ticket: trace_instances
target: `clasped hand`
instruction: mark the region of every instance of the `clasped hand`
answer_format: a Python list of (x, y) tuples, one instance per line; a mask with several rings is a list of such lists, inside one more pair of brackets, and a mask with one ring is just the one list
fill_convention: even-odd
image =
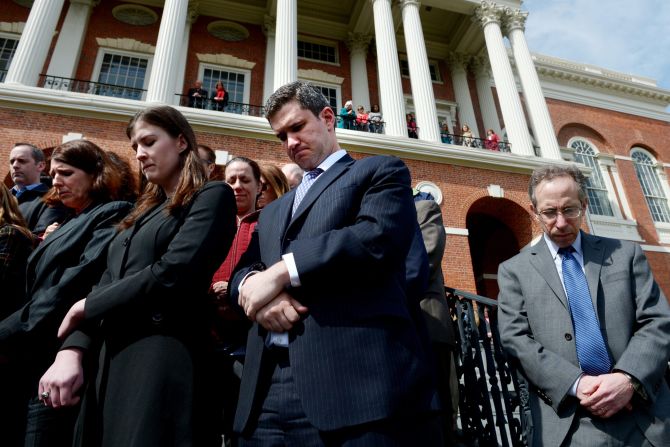
[(623, 408), (632, 409), (630, 402), (632, 398), (634, 391), (629, 379), (623, 374), (619, 372), (593, 376), (584, 375), (579, 382), (576, 395), (580, 400), (580, 404), (595, 416), (602, 418), (608, 418), (619, 412)]

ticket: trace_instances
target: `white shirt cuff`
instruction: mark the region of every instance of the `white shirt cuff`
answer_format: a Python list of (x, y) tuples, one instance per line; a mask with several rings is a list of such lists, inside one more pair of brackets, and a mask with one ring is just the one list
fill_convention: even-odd
[(576, 396), (578, 387), (580, 381), (583, 376), (583, 374), (579, 376), (573, 384), (569, 392), (569, 395), (574, 396)]
[(286, 265), (289, 275), (290, 279), (290, 283), (292, 287), (300, 287), (301, 284), (296, 264), (294, 258), (293, 253), (285, 253), (282, 257)]

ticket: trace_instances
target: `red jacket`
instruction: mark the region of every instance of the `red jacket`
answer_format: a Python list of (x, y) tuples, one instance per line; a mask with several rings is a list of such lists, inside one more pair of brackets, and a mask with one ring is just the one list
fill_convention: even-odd
[(238, 223), (238, 229), (230, 249), (224, 261), (215, 273), (212, 280), (212, 284), (221, 281), (229, 281), (231, 274), (243, 253), (247, 250), (253, 232), (257, 223), (260, 209), (243, 217)]

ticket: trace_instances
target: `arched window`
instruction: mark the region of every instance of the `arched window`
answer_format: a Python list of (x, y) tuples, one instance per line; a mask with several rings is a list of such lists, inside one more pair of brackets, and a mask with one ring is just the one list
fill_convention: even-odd
[(654, 222), (659, 222), (670, 223), (670, 209), (660, 180), (655, 169), (655, 160), (648, 154), (639, 149), (633, 149), (631, 155), (637, 176), (640, 183), (652, 217)]
[(576, 140), (571, 143), (571, 147), (575, 150), (574, 155), (576, 161), (592, 169), (592, 174), (587, 180), (588, 210), (593, 214), (607, 216), (614, 216), (614, 214), (609, 200), (607, 188), (599, 165), (596, 159), (596, 151), (585, 140)]

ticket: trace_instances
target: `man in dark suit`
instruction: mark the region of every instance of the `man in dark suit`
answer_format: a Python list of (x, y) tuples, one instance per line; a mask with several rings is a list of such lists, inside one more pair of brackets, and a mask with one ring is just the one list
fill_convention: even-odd
[(518, 360), (522, 371), (531, 384), (531, 408), (533, 423), (533, 445), (540, 446), (670, 446), (670, 392), (664, 378), (670, 355), (670, 306), (655, 281), (640, 246), (634, 243), (589, 235), (579, 230), (587, 205), (585, 176), (574, 166), (547, 166), (533, 171), (529, 188), (530, 208), (545, 232), (539, 240), (499, 267), (499, 327), (502, 344), (508, 353)]
[(30, 143), (17, 143), (10, 152), (10, 172), (14, 185), (12, 192), (17, 199), (20, 210), (30, 230), (36, 235), (41, 236), (49, 225), (62, 222), (69, 213), (64, 207), (49, 207), (40, 198), (50, 190), (48, 186), (40, 182), (40, 177), (45, 168), (45, 159), (43, 151)]
[(324, 96), (307, 83), (295, 82), (279, 88), (266, 103), (267, 119), (291, 160), (307, 171), (300, 185), (263, 209), (249, 249), (239, 264), (250, 266), (239, 270), (231, 284), (232, 298), (255, 323), (250, 331), (238, 407), (234, 427), (241, 434), (240, 445), (339, 445), (374, 446), (397, 445), (440, 445), (441, 436), (432, 414), (435, 392), (427, 359), (428, 349), (417, 329), (421, 323), (417, 300), (408, 300), (405, 288), (405, 260), (416, 229), (416, 216), (412, 200), (409, 172), (399, 159), (388, 157), (371, 157), (356, 161), (339, 148), (335, 132), (336, 117)]
[(208, 92), (207, 90), (202, 88), (202, 80), (196, 80), (193, 87), (189, 89), (187, 93), (188, 99), (188, 107), (197, 108), (202, 109), (207, 108)]

